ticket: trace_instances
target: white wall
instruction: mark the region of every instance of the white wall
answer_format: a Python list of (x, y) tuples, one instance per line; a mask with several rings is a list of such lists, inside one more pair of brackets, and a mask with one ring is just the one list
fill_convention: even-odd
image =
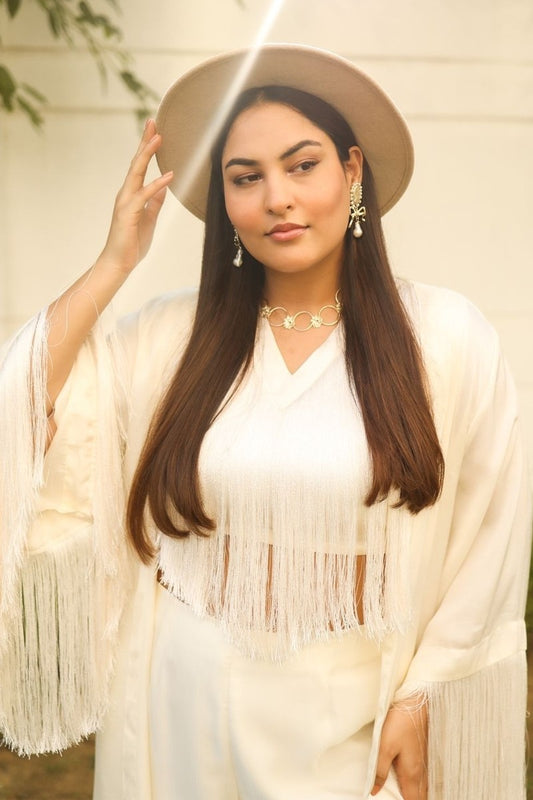
[[(397, 273), (451, 287), (470, 295), (497, 327), (517, 378), (529, 440), (533, 451), (533, 276), (531, 248), (533, 209), (533, 7), (531, 0), (281, 0), (244, 0), (245, 8), (233, 0), (122, 0), (125, 41), (135, 54), (139, 73), (160, 92), (187, 68), (213, 53), (252, 43), (262, 34), (270, 41), (296, 41), (332, 49), (358, 63), (384, 85), (407, 116), (415, 141), (417, 163), (414, 179), (405, 199), (385, 219), (391, 254)], [(4, 28), (5, 11), (0, 11), (6, 60), (20, 78), (44, 89), (50, 100), (43, 134), (35, 133), (22, 116), (0, 118), (0, 333), (5, 336), (93, 261), (103, 243), (114, 196), (135, 148), (138, 134), (128, 94), (112, 80), (105, 94), (90, 58), (82, 51), (66, 51), (50, 38), (36, 8), (29, 4), (14, 22)], [(119, 299), (121, 309), (134, 307), (148, 296), (172, 287), (195, 283), (202, 234), (201, 225), (171, 199), (167, 202), (154, 247)]]

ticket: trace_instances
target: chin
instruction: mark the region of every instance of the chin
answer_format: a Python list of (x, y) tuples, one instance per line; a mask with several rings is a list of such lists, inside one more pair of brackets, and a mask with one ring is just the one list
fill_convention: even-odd
[(308, 262), (304, 263), (288, 263), (286, 260), (282, 263), (273, 263), (267, 264), (263, 262), (265, 269), (274, 272), (286, 274), (297, 274), (304, 273), (313, 268), (314, 264)]
[(322, 258), (291, 252), (287, 249), (276, 254), (276, 257), (267, 258), (261, 261), (265, 268), (284, 273), (301, 272), (318, 267), (327, 261), (327, 257)]

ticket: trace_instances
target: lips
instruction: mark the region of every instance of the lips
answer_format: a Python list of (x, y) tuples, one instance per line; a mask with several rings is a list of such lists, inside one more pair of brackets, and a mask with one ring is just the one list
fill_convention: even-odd
[(268, 236), (275, 241), (289, 241), (299, 237), (307, 230), (306, 226), (299, 225), (291, 223), (283, 223), (275, 226), (268, 232)]

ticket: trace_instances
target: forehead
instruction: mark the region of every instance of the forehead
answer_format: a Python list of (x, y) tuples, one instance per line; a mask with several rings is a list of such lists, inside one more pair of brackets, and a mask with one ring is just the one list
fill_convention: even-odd
[(331, 141), (327, 134), (299, 111), (285, 104), (267, 101), (262, 101), (245, 109), (238, 115), (230, 128), (223, 150), (223, 155), (234, 155), (237, 150), (241, 156), (264, 148), (283, 151), (287, 147), (301, 140), (311, 138), (322, 142)]

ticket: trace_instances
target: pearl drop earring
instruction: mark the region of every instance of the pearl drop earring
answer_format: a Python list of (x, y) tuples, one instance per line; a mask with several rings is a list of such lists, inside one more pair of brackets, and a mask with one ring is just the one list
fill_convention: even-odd
[(349, 229), (353, 226), (353, 234), (354, 238), (360, 238), (363, 234), (363, 230), (360, 223), (361, 221), (366, 222), (366, 208), (361, 206), (362, 198), (362, 184), (359, 182), (355, 182), (351, 185), (350, 192), (350, 216), (348, 226)]

